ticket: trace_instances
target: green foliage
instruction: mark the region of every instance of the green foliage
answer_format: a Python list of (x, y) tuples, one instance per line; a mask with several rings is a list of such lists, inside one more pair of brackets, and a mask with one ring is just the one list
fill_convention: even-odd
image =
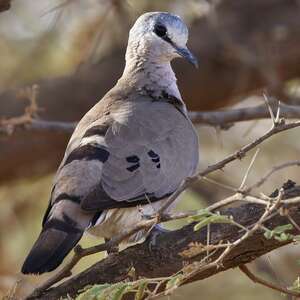
[(264, 234), (265, 238), (270, 239), (274, 238), (275, 239), (282, 242), (290, 240), (295, 239), (295, 236), (291, 234), (286, 232), (293, 229), (293, 225), (291, 224), (286, 224), (284, 225), (278, 226), (271, 230), (265, 228), (265, 232)]
[(78, 296), (75, 300), (121, 300), (126, 293), (131, 292), (135, 292), (135, 300), (141, 300), (145, 294), (147, 287), (149, 283), (146, 279), (136, 281), (132, 282), (121, 282), (114, 284), (101, 284), (95, 285), (85, 291)]
[(165, 293), (170, 294), (179, 287), (184, 275), (180, 273), (173, 276), (164, 278), (152, 278), (146, 279), (146, 278), (135, 281), (129, 282), (121, 282), (114, 284), (98, 284), (91, 287), (87, 287), (79, 296), (77, 296), (76, 300), (121, 300), (125, 294), (129, 292), (134, 294), (134, 300), (141, 300), (147, 295), (152, 294), (152, 290), (148, 289), (149, 284), (159, 285), (161, 284), (165, 284)]
[(294, 291), (299, 292), (300, 292), (300, 277), (296, 277), (298, 278), (294, 281), (292, 286), (287, 289)]
[(194, 226), (194, 230), (197, 231), (204, 227), (205, 226), (212, 223), (226, 223), (238, 225), (238, 224), (234, 222), (231, 216), (224, 215), (220, 215), (220, 212), (214, 213), (211, 212), (206, 209), (203, 209), (198, 211), (197, 215), (189, 217), (188, 220), (190, 223), (195, 222), (199, 222)]
[(121, 283), (113, 284), (107, 284), (95, 285), (77, 297), (76, 300), (121, 300), (124, 294), (131, 290), (133, 285), (129, 282), (119, 282)]
[(183, 276), (182, 274), (178, 274), (171, 277), (171, 278), (167, 283), (165, 288), (167, 293), (171, 293), (177, 288), (178, 288), (182, 280)]
[(137, 289), (135, 296), (135, 300), (139, 300), (143, 299), (144, 295), (145, 295), (146, 289), (148, 285), (148, 284), (147, 280), (141, 280), (141, 282)]

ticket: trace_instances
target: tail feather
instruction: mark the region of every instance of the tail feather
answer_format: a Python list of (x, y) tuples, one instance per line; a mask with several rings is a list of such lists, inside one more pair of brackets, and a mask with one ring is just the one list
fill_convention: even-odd
[(23, 274), (40, 274), (45, 272), (49, 272), (53, 270), (58, 267), (66, 256), (75, 246), (81, 238), (83, 231), (78, 230), (74, 228), (71, 233), (57, 226), (52, 227), (50, 223), (49, 226), (45, 226), (37, 240), (33, 246), (25, 261), (21, 270)]

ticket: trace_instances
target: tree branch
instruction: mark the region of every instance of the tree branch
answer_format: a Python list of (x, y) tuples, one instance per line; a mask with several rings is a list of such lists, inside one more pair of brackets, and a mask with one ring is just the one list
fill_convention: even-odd
[[(270, 117), (268, 109), (265, 105), (260, 105), (255, 107), (250, 107), (220, 111), (198, 112), (190, 112), (189, 115), (193, 123), (200, 125), (217, 126), (224, 129), (227, 129), (235, 123), (261, 119), (266, 119)], [(17, 123), (13, 122), (9, 119), (0, 120), (0, 135), (9, 135), (19, 130), (24, 130), (35, 133), (61, 133), (70, 135), (74, 130), (77, 122), (68, 122), (50, 121), (38, 119), (32, 119), (22, 118), (20, 117)], [(300, 119), (300, 106), (296, 106), (281, 104), (280, 107), (280, 116), (287, 119), (291, 118)], [(11, 119), (15, 121), (16, 117)]]
[[(68, 295), (75, 296), (78, 291), (88, 285), (106, 283), (115, 283), (130, 278), (129, 271), (134, 268), (136, 277), (141, 276), (148, 277), (159, 277), (171, 275), (181, 270), (185, 265), (202, 260), (205, 256), (207, 252), (192, 256), (186, 255), (193, 245), (207, 245), (207, 227), (203, 227), (200, 231), (194, 231), (194, 225), (190, 224), (178, 230), (161, 234), (157, 238), (157, 246), (151, 251), (149, 245), (149, 241), (130, 247), (119, 253), (111, 255), (79, 274), (66, 281), (58, 286), (45, 291), (42, 295), (31, 296), (26, 300), (40, 299), (51, 300)], [(217, 267), (203, 269), (203, 271), (198, 273), (193, 277), (189, 279), (186, 283), (210, 277), (217, 273), (245, 264), (270, 251), (293, 241), (291, 240), (283, 241), (279, 241), (275, 239), (266, 239), (263, 229), (256, 230), (240, 243), (222, 260), (222, 264)], [(237, 207), (231, 208), (220, 209), (220, 214), (231, 216), (238, 223), (245, 227), (250, 227), (255, 226), (265, 213), (265, 205), (254, 203), (243, 203)], [(243, 236), (242, 230), (237, 230), (235, 226), (228, 224), (210, 224), (210, 245), (217, 245), (225, 241), (232, 242), (236, 241)], [(298, 224), (300, 224), (300, 214), (298, 213), (300, 208), (300, 186), (290, 188), (283, 193), (283, 199), (299, 196), (283, 203), (285, 209), (288, 209), (290, 217)], [(264, 222), (264, 226), (271, 230), (278, 226), (284, 225), (290, 222), (285, 216), (278, 214), (273, 214), (268, 220)], [(220, 252), (213, 254), (211, 259), (217, 258)], [(239, 193), (240, 200), (244, 202), (244, 197)], [(297, 233), (296, 229), (290, 233)]]

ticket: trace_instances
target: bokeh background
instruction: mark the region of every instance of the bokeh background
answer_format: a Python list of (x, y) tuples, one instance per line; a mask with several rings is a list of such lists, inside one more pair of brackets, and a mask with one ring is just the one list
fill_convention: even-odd
[[(149, 0), (13, 0), (10, 10), (0, 13), (0, 119), (22, 115), (28, 102), (22, 92), (23, 88), (37, 84), (39, 88), (37, 100), (39, 108), (38, 117), (44, 120), (75, 122), (112, 87), (124, 68), (124, 55), (129, 28), (140, 14), (147, 11), (168, 11), (178, 14), (189, 24), (190, 30), (189, 46), (199, 59), (200, 69), (195, 70), (184, 62), (177, 61), (173, 63), (182, 93), (190, 110), (199, 111), (252, 106), (262, 104), (262, 90), (267, 89), (272, 96), (292, 105), (299, 105), (300, 47), (300, 2), (295, 0), (217, 0), (213, 1)], [(19, 272), (21, 264), (40, 230), (43, 213), (46, 208), (55, 170), (59, 164), (70, 134), (63, 132), (39, 132), (21, 129), (9, 134), (0, 131), (0, 297), (6, 299), (15, 289), (18, 300), (30, 292), (36, 284), (46, 279), (49, 275), (24, 277)], [(172, 295), (170, 299), (220, 299), (243, 300), (257, 299), (272, 300), (289, 298), (250, 282), (239, 270), (231, 270), (181, 288)], [(270, 119), (235, 124), (226, 130), (201, 125), (197, 126), (201, 147), (200, 170), (219, 160), (265, 132), (271, 125)], [(247, 185), (253, 183), (274, 165), (299, 158), (299, 128), (273, 137), (261, 146), (248, 180)], [(300, 269), (298, 262), (300, 248), (296, 245), (290, 245), (266, 255), (250, 265), (260, 276), (289, 287), (297, 277)], [(201, 208), (231, 194), (231, 190), (206, 182), (200, 182), (185, 193), (177, 209), (181, 210)], [(237, 188), (240, 184), (254, 152), (241, 161), (237, 161), (209, 177), (220, 183)], [(298, 168), (289, 168), (275, 175), (260, 190), (266, 194), (270, 193), (288, 179), (300, 184), (300, 177)], [(98, 254), (84, 259), (76, 268), (77, 272), (104, 256)], [(100, 242), (86, 235), (81, 242), (84, 247)], [(170, 227), (180, 226), (183, 222), (178, 222)]]

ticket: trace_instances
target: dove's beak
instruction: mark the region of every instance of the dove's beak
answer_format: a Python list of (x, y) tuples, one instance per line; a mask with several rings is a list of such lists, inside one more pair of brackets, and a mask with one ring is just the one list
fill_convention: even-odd
[(187, 48), (174, 47), (176, 50), (177, 54), (178, 54), (184, 58), (193, 65), (197, 68), (198, 68), (198, 62), (197, 58), (193, 55), (189, 49)]

